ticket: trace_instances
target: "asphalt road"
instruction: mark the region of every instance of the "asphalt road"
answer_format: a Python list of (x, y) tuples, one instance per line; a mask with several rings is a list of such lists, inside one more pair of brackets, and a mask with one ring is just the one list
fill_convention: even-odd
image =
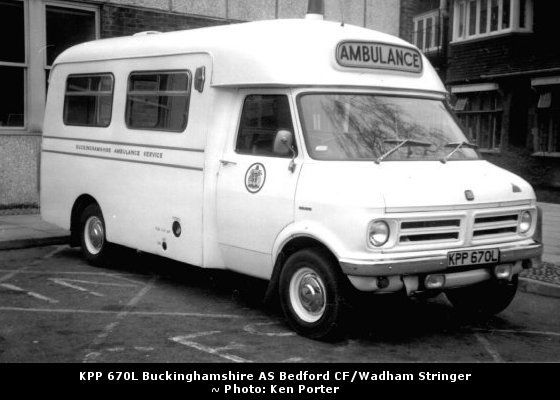
[(262, 299), (266, 286), (264, 282), (228, 272), (203, 270), (128, 250), (120, 250), (110, 268), (91, 267), (82, 259), (80, 250), (62, 246), (47, 247), (0, 252), (0, 362), (268, 362), (516, 362), (521, 361), (560, 362), (560, 299), (519, 292), (507, 310), (487, 321), (469, 321), (457, 315), (443, 296), (423, 301), (398, 302), (387, 298), (371, 299), (357, 309), (345, 339), (337, 343), (316, 342), (296, 335), (286, 326), (278, 306), (264, 307)]

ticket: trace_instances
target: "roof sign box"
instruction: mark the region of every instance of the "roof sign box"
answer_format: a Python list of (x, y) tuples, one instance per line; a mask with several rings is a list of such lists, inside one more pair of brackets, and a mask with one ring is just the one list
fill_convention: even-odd
[(416, 49), (397, 45), (378, 42), (348, 41), (344, 41), (339, 43), (336, 49), (336, 59), (339, 65), (346, 67), (356, 68), (385, 69), (416, 73), (421, 73), (423, 69), (421, 53)]

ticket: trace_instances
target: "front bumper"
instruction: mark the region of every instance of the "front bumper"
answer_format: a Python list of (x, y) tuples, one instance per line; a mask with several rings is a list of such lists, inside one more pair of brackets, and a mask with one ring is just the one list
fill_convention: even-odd
[[(400, 276), (423, 274), (437, 272), (453, 272), (453, 267), (447, 267), (447, 256), (448, 250), (442, 251), (431, 251), (426, 254), (418, 255), (412, 257), (406, 254), (392, 254), (386, 258), (374, 260), (369, 260), (339, 259), (340, 266), (345, 274), (352, 276), (373, 277), (402, 275)], [(500, 264), (513, 264), (519, 261), (541, 258), (543, 250), (542, 244), (535, 242), (527, 244), (515, 244), (491, 246), (500, 248)], [(465, 250), (485, 249), (489, 246), (480, 246), (461, 249), (451, 249), (448, 251)]]

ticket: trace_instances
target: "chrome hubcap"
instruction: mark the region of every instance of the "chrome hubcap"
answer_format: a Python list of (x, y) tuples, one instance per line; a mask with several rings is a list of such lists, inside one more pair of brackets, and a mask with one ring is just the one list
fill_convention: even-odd
[(91, 216), (87, 221), (85, 225), (85, 240), (86, 246), (89, 252), (93, 254), (98, 254), (101, 250), (103, 246), (104, 242), (104, 233), (103, 224), (101, 220), (95, 216)]
[(295, 273), (290, 284), (290, 297), (294, 310), (301, 319), (310, 323), (318, 321), (322, 316), (325, 310), (326, 302), (326, 296), (324, 284), (319, 276), (311, 268), (302, 268)]
[(300, 285), (299, 295), (303, 306), (306, 310), (312, 313), (316, 313), (320, 311), (324, 305), (324, 297), (322, 289), (318, 281), (316, 276), (309, 274), (302, 278)]

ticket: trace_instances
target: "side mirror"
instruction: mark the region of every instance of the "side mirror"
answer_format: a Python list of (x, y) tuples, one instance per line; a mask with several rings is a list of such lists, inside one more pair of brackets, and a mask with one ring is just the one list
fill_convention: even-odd
[(276, 135), (274, 141), (273, 152), (283, 156), (287, 155), (291, 153), (292, 156), (289, 167), (290, 172), (294, 172), (296, 166), (295, 162), (296, 152), (293, 146), (294, 137), (292, 132), (288, 130), (279, 130)]

